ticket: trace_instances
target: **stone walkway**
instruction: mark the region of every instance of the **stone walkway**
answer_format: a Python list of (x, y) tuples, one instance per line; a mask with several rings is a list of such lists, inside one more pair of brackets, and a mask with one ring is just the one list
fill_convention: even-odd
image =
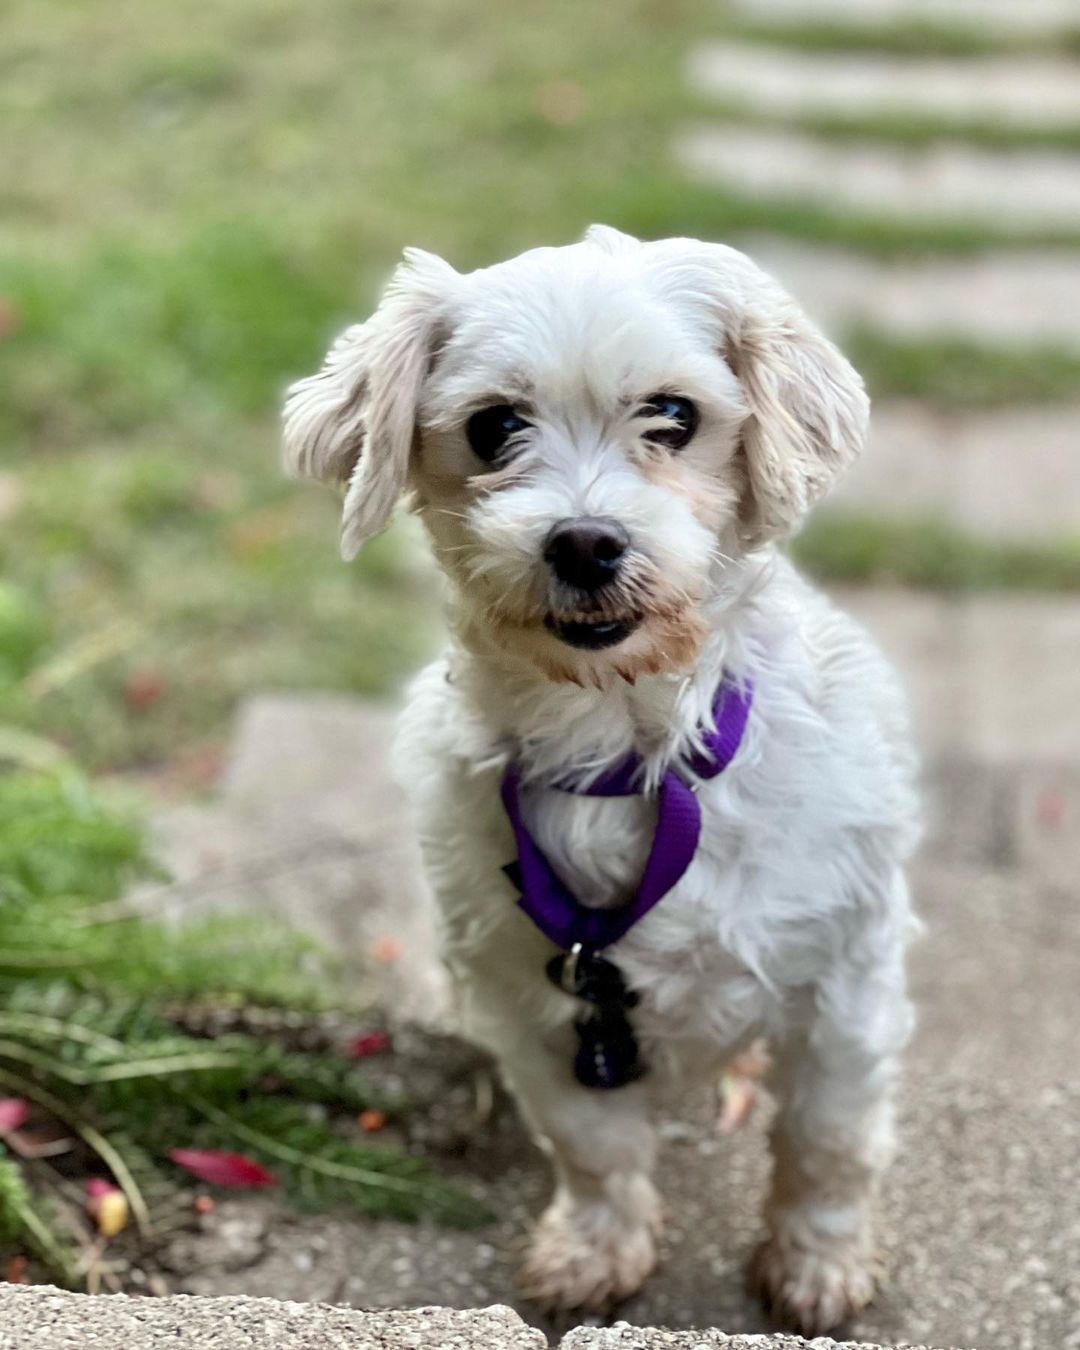
[(769, 117), (824, 114), (863, 117), (885, 114), (1000, 122), (1007, 127), (1059, 126), (1080, 122), (1080, 88), (1075, 63), (1066, 58), (1012, 54), (969, 58), (913, 58), (885, 53), (801, 52), (781, 47), (712, 40), (697, 47), (687, 63), (691, 87), (705, 95)]
[(849, 511), (872, 516), (938, 520), (987, 538), (1028, 542), (1080, 536), (1080, 404), (1059, 407), (1026, 407), (959, 413), (910, 402), (875, 406), (868, 449), (832, 492), (823, 511)]
[(981, 218), (1018, 227), (1075, 229), (1080, 215), (1080, 156), (1068, 151), (1041, 148), (991, 149), (957, 141), (939, 141), (926, 146), (907, 146), (874, 140), (833, 140), (798, 131), (728, 123), (721, 126), (702, 123), (687, 129), (676, 143), (676, 157), (691, 177), (702, 183), (734, 187), (744, 194), (783, 202), (802, 201), (834, 210), (848, 209), (863, 214), (900, 215), (922, 222), (969, 222)]
[[(717, 101), (717, 116), (684, 127), (673, 149), (688, 178), (764, 201), (801, 202), (886, 221), (892, 233), (928, 223), (1080, 229), (1080, 149), (983, 145), (963, 139), (963, 124), (1074, 127), (1080, 132), (1080, 59), (1069, 54), (920, 57), (888, 51), (799, 48), (782, 25), (937, 23), (1008, 37), (1080, 25), (1078, 4), (957, 0), (737, 0), (726, 12), (762, 25), (755, 37), (764, 39), (775, 20), (775, 42), (705, 36), (687, 58), (687, 83), (705, 104)], [(1035, 366), (1044, 351), (1080, 355), (1080, 249), (990, 247), (961, 255), (923, 250), (886, 258), (826, 245), (757, 234), (736, 241), (783, 281), (809, 312), (842, 343), (855, 330), (918, 348), (920, 344), (959, 341), (1009, 360), (1026, 354)], [(1080, 400), (1046, 408), (953, 409), (936, 405), (877, 405), (869, 450), (824, 508), (894, 519), (938, 520), (984, 538), (1034, 542), (1075, 537), (1080, 527)], [(833, 138), (808, 129), (815, 116), (870, 117), (876, 113), (940, 128), (939, 134), (915, 145), (881, 135)]]
[(987, 346), (1055, 345), (1080, 351), (1080, 254), (1064, 250), (989, 250), (954, 258), (926, 256), (888, 261), (825, 246), (812, 246), (772, 236), (750, 236), (742, 245), (793, 292), (817, 320), (840, 336), (854, 327), (865, 327), (904, 339), (938, 339), (946, 335)]

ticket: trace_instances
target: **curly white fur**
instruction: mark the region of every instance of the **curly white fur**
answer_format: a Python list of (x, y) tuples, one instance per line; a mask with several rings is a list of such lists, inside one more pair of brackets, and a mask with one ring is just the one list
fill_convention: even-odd
[[(596, 226), (578, 246), (540, 250), (467, 276), (413, 251), (373, 319), (342, 336), (321, 372), (293, 387), (286, 410), (286, 452), (293, 469), (348, 484), (342, 530), (347, 554), (382, 524), (406, 484), (450, 583), (452, 646), (414, 685), (400, 734), (400, 773), (411, 793), (465, 1031), (493, 1053), (555, 1167), (556, 1196), (535, 1231), (524, 1278), (537, 1297), (562, 1306), (599, 1306), (636, 1290), (654, 1264), (660, 1205), (650, 1178), (655, 1146), (649, 1106), (679, 1083), (708, 1077), (761, 1033), (771, 1040), (778, 1107), (767, 1236), (754, 1265), (765, 1296), (784, 1317), (813, 1334), (835, 1325), (871, 1297), (876, 1267), (869, 1208), (891, 1145), (891, 1087), (913, 1020), (905, 992), (904, 951), (914, 927), (902, 868), (917, 835), (913, 756), (902, 697), (891, 672), (862, 631), (804, 582), (774, 547), (861, 448), (868, 410), (859, 377), (777, 286), (736, 250), (682, 239), (647, 244)], [(632, 1016), (650, 1075), (609, 1094), (578, 1086), (571, 1074), (576, 1001), (553, 989), (542, 972), (551, 948), (520, 912), (501, 869), (514, 853), (497, 786), (510, 754), (524, 765), (526, 821), (542, 849), (583, 904), (615, 906), (634, 890), (650, 841), (655, 809), (649, 798), (595, 799), (552, 790), (551, 775), (591, 777), (635, 749), (654, 780), (691, 750), (722, 672), (753, 680), (754, 702), (743, 743), (728, 770), (700, 787), (704, 827), (695, 859), (679, 884), (610, 953), (642, 1000)], [(634, 562), (610, 595), (585, 601), (552, 581), (541, 547), (554, 522), (583, 515), (614, 517), (630, 532)], [(476, 408), (507, 403), (530, 424), (503, 465), (483, 465), (462, 430)], [(649, 398), (660, 390), (692, 398), (702, 415), (697, 434), (677, 455), (647, 440)], [(551, 632), (551, 618), (630, 614), (639, 626), (613, 649), (580, 652)]]

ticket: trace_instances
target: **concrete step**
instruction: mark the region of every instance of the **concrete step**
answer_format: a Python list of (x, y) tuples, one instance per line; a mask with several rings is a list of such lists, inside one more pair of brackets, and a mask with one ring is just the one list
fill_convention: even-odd
[(839, 338), (858, 325), (906, 340), (956, 338), (985, 346), (1012, 349), (1036, 343), (1080, 348), (1080, 255), (1060, 250), (992, 250), (957, 259), (915, 258), (879, 260), (838, 249), (804, 245), (771, 236), (741, 238), (740, 246), (784, 284), (811, 316)]
[(908, 57), (886, 53), (808, 52), (756, 43), (713, 41), (698, 45), (686, 63), (690, 88), (744, 112), (757, 112), (772, 118), (825, 114), (865, 116), (897, 114), (938, 119), (946, 125), (951, 119), (984, 120), (1008, 126), (1039, 127), (1080, 123), (1080, 80), (1076, 63), (1067, 58), (1010, 54), (976, 58)]
[(836, 601), (863, 623), (900, 670), (913, 708), (918, 742), (927, 760), (960, 759), (972, 765), (1024, 773), (1025, 767), (1070, 772), (1080, 764), (1080, 704), (1076, 661), (1080, 652), (1080, 605), (1073, 597), (1028, 593), (948, 596), (888, 587), (834, 587)]
[[(497, 1306), (475, 1311), (433, 1307), (415, 1310), (354, 1311), (268, 1299), (175, 1297), (155, 1299), (70, 1294), (49, 1287), (1, 1286), (0, 1291), (0, 1350), (114, 1350), (268, 1350), (472, 1350), (547, 1350), (547, 1338), (524, 1324), (509, 1308)], [(578, 1327), (560, 1341), (561, 1350), (679, 1350), (795, 1350), (809, 1343), (791, 1337), (730, 1337), (712, 1330), (681, 1334), (620, 1324), (610, 1328)], [(842, 1346), (830, 1341), (835, 1350), (858, 1350), (850, 1342)]]
[(174, 803), (161, 808), (151, 822), (154, 851), (172, 880), (138, 887), (131, 898), (147, 913), (174, 920), (217, 912), (248, 912), (272, 915), (355, 960), (362, 987), (355, 991), (413, 1020), (436, 1022), (444, 1011), (445, 986), (433, 952), (434, 920), (404, 799), (391, 778), (388, 765), (394, 710), (388, 705), (324, 694), (258, 696), (241, 708), (218, 800)]
[(1047, 34), (1073, 30), (1078, 20), (1075, 0), (978, 0), (728, 0), (728, 10), (737, 15), (756, 20), (862, 23), (869, 24), (935, 23), (950, 26), (970, 26), (979, 31), (990, 30), (1007, 36), (1031, 33)]
[(1050, 149), (982, 149), (956, 141), (944, 141), (914, 148), (865, 139), (837, 141), (794, 130), (702, 122), (687, 128), (675, 141), (676, 160), (692, 179), (765, 199), (807, 201), (827, 208), (922, 222), (988, 220), (1017, 227), (1074, 230), (1080, 213), (1080, 154)]
[(471, 1311), (434, 1307), (415, 1311), (361, 1312), (265, 1298), (132, 1298), (121, 1295), (93, 1296), (68, 1293), (55, 1288), (0, 1285), (0, 1350), (152, 1350), (297, 1350), (448, 1350), (452, 1348), (486, 1350), (546, 1350), (547, 1340), (503, 1306)]
[(1080, 454), (1076, 453), (1080, 424), (1080, 406), (1008, 408), (984, 412), (952, 412), (907, 401), (874, 405), (870, 437), (866, 451), (836, 485), (821, 511), (846, 511), (886, 519), (938, 520), (990, 541), (1034, 543), (1080, 537)]

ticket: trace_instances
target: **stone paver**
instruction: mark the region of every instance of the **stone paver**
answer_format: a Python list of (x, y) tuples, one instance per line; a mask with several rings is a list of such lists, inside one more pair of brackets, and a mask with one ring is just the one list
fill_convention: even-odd
[(714, 41), (698, 45), (686, 63), (691, 88), (736, 106), (740, 112), (754, 111), (773, 116), (902, 113), (941, 118), (983, 119), (1021, 127), (1080, 123), (1080, 81), (1075, 63), (1067, 59), (1014, 54), (976, 58), (902, 57), (886, 53), (809, 52), (754, 43)]
[[(951, 865), (935, 861), (918, 864), (912, 872), (913, 894), (926, 929), (911, 953), (912, 990), (920, 1018), (912, 1062), (936, 1075), (957, 1075), (972, 1083), (999, 1083), (1019, 1097), (1076, 1079), (1075, 1036), (1080, 1020), (1080, 922), (1070, 884), (1032, 878), (1025, 872)], [(1043, 1132), (1032, 1122), (1041, 1139), (1057, 1131), (1058, 1123), (1049, 1119)], [(1070, 1214), (1080, 1233), (1080, 1210), (1074, 1206)]]
[(837, 588), (837, 601), (865, 624), (900, 669), (914, 709), (918, 738), (928, 759), (959, 755), (982, 767), (1034, 764), (1068, 765), (1080, 763), (1080, 701), (1077, 697), (1077, 654), (1080, 650), (1080, 607), (1073, 598), (1031, 593), (951, 597), (886, 588)]
[(751, 236), (740, 240), (740, 246), (784, 284), (810, 314), (842, 339), (846, 331), (858, 324), (903, 338), (959, 337), (986, 345), (998, 344), (1012, 348), (1037, 342), (1080, 348), (1080, 255), (1060, 250), (990, 250), (969, 256), (943, 259), (928, 257), (881, 260), (823, 246), (810, 246), (772, 236)]
[(729, 6), (734, 13), (753, 19), (882, 23), (929, 22), (996, 30), (1005, 33), (1051, 33), (1075, 28), (1078, 21), (1075, 0), (729, 0)]
[(261, 1299), (234, 1297), (209, 1300), (180, 1297), (132, 1299), (121, 1295), (97, 1297), (67, 1293), (56, 1289), (0, 1285), (0, 1350), (152, 1350), (313, 1350), (546, 1350), (546, 1340), (505, 1307), (466, 1311), (440, 1308), (372, 1313)]
[(984, 219), (1016, 226), (1075, 229), (1080, 213), (1080, 155), (1049, 149), (989, 150), (951, 141), (909, 148), (870, 140), (833, 141), (792, 130), (703, 123), (687, 129), (675, 142), (676, 159), (692, 178), (766, 199), (810, 201), (836, 210), (851, 209), (871, 214), (885, 213), (922, 221)]
[(434, 929), (417, 847), (404, 801), (389, 770), (389, 744), (395, 713), (388, 705), (331, 696), (263, 695), (248, 702), (241, 711), (219, 802), (170, 804), (152, 822), (155, 851), (172, 879), (171, 884), (140, 887), (134, 898), (151, 912), (173, 918), (223, 911), (252, 911), (275, 916), (362, 963), (370, 994), (403, 1015), (425, 1023), (436, 1022), (444, 1010), (445, 986), (433, 957)]
[[(635, 1327), (620, 1321), (613, 1326), (602, 1328), (576, 1328), (563, 1337), (560, 1343), (560, 1350), (798, 1350), (809, 1345), (806, 1341), (793, 1337), (728, 1336), (719, 1331), (708, 1329), (681, 1332), (660, 1329)], [(827, 1338), (819, 1338), (812, 1343), (819, 1350), (882, 1350), (878, 1347), (850, 1342), (840, 1343)], [(907, 1350), (926, 1350), (926, 1347), (908, 1347)]]
[(1080, 406), (1019, 407), (982, 411), (949, 411), (909, 402), (875, 405), (867, 450), (837, 484), (823, 508), (889, 519), (935, 519), (988, 539), (1037, 543), (1076, 537), (1080, 531)]

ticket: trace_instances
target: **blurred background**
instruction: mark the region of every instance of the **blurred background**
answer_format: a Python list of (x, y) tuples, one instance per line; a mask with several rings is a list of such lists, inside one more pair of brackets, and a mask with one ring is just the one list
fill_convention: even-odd
[[(1080, 850), (1080, 0), (519, 0), (499, 7), (476, 0), (5, 0), (0, 18), (0, 758), (38, 765), (58, 746), (94, 777), (133, 793), (186, 904), (277, 911), (332, 940), (365, 998), (374, 990), (392, 1016), (429, 1012), (430, 931), (415, 896), (413, 849), (383, 769), (388, 717), (379, 706), (438, 642), (438, 589), (406, 521), (343, 566), (333, 495), (280, 475), (277, 414), (286, 383), (315, 369), (339, 328), (367, 314), (405, 244), (422, 245), (467, 270), (535, 245), (573, 241), (592, 220), (651, 238), (680, 233), (740, 244), (783, 279), (865, 373), (876, 407), (867, 455), (793, 546), (797, 558), (871, 627), (901, 667), (912, 694), (926, 765), (931, 830), (914, 879), (933, 937), (917, 949), (914, 976), (922, 1014), (901, 1166), (885, 1200), (897, 1284), (859, 1325), (865, 1336), (983, 1346), (1080, 1345), (1080, 1292), (1075, 1279), (1080, 964), (1075, 886)], [(406, 1035), (384, 1076), (455, 1103), (452, 1127), (424, 1109), (397, 1140), (483, 1189), (502, 1226), (452, 1240), (315, 1222), (291, 1227), (263, 1204), (228, 1210), (231, 1239), (202, 1210), (194, 1240), (151, 1278), (200, 1292), (247, 1291), (376, 1303), (512, 1300), (511, 1246), (546, 1190), (544, 1171), (507, 1115), (474, 1116), (494, 1090), (470, 1059)], [(740, 1136), (720, 1178), (713, 1178), (711, 1120), (667, 1122), (674, 1261), (627, 1313), (631, 1320), (759, 1328), (739, 1272), (757, 1233), (764, 1155), (759, 1131)], [(66, 792), (63, 809), (0, 775), (0, 885), (58, 901), (38, 1006), (47, 1008), (55, 944), (71, 940), (70, 894), (113, 904), (137, 849)], [(198, 983), (204, 950), (161, 937), (123, 987), (265, 1001), (296, 998), (292, 947), (244, 985), (231, 953)], [(0, 931), (0, 1012), (28, 966), (7, 960), (18, 932)], [(338, 1080), (333, 1062), (302, 1078), (318, 1107)], [(121, 978), (99, 949), (75, 992)], [(60, 866), (39, 859), (69, 832), (84, 852)], [(338, 1110), (385, 1105), (354, 1083)], [(255, 1152), (275, 1167), (278, 1123)], [(142, 1142), (159, 1159), (171, 1141), (159, 1129)]]
[(571, 241), (593, 219), (649, 236), (686, 233), (745, 244), (787, 281), (865, 371), (878, 405), (878, 439), (864, 469), (800, 545), (806, 563), (828, 578), (943, 588), (1031, 586), (1070, 591), (1080, 583), (1075, 425), (1070, 406), (1080, 368), (1080, 200), (1080, 14), (1071, 2), (934, 4), (891, 0), (642, 0), (617, 6), (553, 1), (495, 9), (469, 0), (310, 0), (193, 0), (173, 6), (137, 0), (9, 0), (0, 19), (0, 130), (4, 161), (0, 230), (0, 680), (20, 719), (60, 737), (100, 770), (171, 766), (199, 776), (240, 693), (257, 686), (392, 690), (431, 642), (422, 622), (431, 587), (393, 536), (372, 547), (351, 570), (336, 560), (333, 500), (280, 479), (276, 422), (282, 387), (315, 367), (334, 332), (367, 312), (405, 243), (422, 245), (469, 269), (535, 244)]

